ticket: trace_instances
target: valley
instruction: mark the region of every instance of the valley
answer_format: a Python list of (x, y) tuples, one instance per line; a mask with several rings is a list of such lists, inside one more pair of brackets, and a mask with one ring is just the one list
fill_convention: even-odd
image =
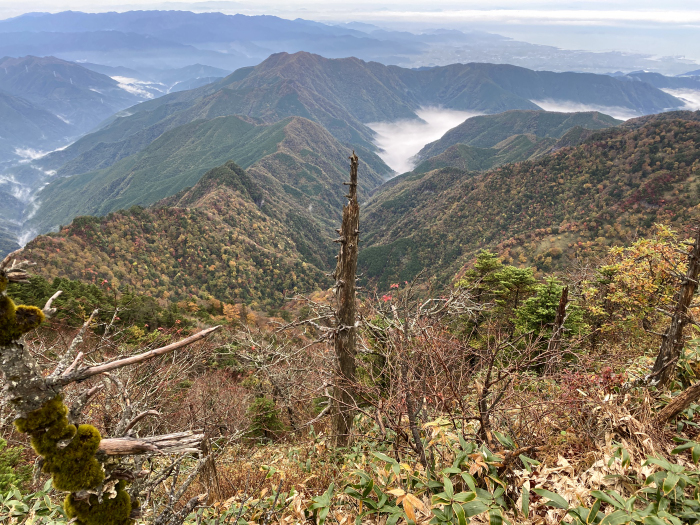
[[(104, 118), (97, 128), (57, 151), (5, 169), (4, 191), (17, 197), (23, 205), (15, 206), (7, 234), (19, 240), (52, 230), (80, 215), (106, 213), (134, 205), (148, 206), (193, 184), (208, 170), (231, 159), (246, 168), (275, 150), (281, 139), (274, 126), (285, 118), (302, 117), (323, 127), (340, 145), (362, 153), (371, 170), (385, 180), (395, 173), (405, 172), (421, 161), (419, 149), (475, 114), (495, 114), (510, 110), (541, 110), (533, 100), (556, 96), (563, 103), (584, 107), (623, 108), (628, 114), (649, 114), (686, 104), (646, 82), (620, 80), (607, 75), (540, 72), (512, 66), (485, 64), (458, 64), (415, 71), (356, 59), (329, 59), (306, 52), (274, 54), (255, 67), (244, 67), (220, 79), (189, 90), (174, 90), (159, 97), (144, 88), (140, 91), (119, 82), (129, 71), (97, 67), (115, 78), (74, 65), (76, 80), (82, 73), (85, 86), (98, 79), (110, 88), (87, 87), (93, 99), (99, 92), (120, 94), (113, 107), (79, 130)], [(485, 155), (491, 159), (475, 163), (478, 170), (531, 157), (547, 147), (529, 142), (508, 145), (507, 152), (460, 152), (456, 157)], [(32, 62), (36, 75), (48, 76), (50, 82), (34, 99), (50, 107), (54, 81), (73, 82), (71, 75), (54, 71), (58, 66), (69, 67), (67, 62), (54, 59)], [(167, 81), (203, 74), (224, 74), (219, 70), (196, 66), (174, 70)], [(33, 80), (18, 76), (30, 69), (26, 61), (15, 63), (15, 85)], [(148, 99), (106, 118), (111, 111), (139, 97)], [(435, 166), (459, 163), (436, 160)], [(69, 117), (80, 122), (79, 113)], [(84, 104), (79, 111), (91, 111)], [(459, 165), (471, 169), (471, 163)]]
[[(490, 7), (396, 4), (274, 6), (205, 1), (102, 5), (62, 12), (30, 0), (19, 16), (0, 20), (0, 523), (11, 525), (302, 525), (678, 525), (700, 523), (700, 300), (700, 66), (692, 38), (700, 12), (671, 2), (662, 10), (587, 2), (544, 9), (531, 2)], [(494, 28), (542, 42), (558, 32), (561, 48), (531, 43), (485, 31)], [(294, 19), (260, 13), (294, 12)]]

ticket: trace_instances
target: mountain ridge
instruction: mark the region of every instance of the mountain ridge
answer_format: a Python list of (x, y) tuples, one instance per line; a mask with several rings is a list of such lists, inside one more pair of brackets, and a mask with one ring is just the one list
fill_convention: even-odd
[[(319, 122), (341, 141), (360, 144), (371, 150), (373, 133), (364, 123), (379, 120), (418, 119), (414, 111), (423, 105), (442, 105), (449, 109), (480, 110), (492, 113), (510, 109), (541, 109), (529, 100), (511, 94), (495, 85), (493, 80), (481, 74), (483, 69), (496, 71), (498, 77), (504, 77), (503, 70), (538, 78), (541, 73), (516, 67), (481, 64), (460, 64), (417, 71), (355, 59), (328, 59), (309, 53), (277, 53), (257, 66), (240, 69), (218, 82), (189, 91), (175, 93), (131, 107), (132, 114), (123, 116), (95, 133), (84, 138), (58, 156), (46, 160), (48, 169), (59, 169), (62, 164), (100, 142), (115, 142), (140, 132), (154, 136), (184, 120), (236, 114), (259, 118), (268, 123), (289, 116), (302, 116)], [(573, 79), (595, 80), (616, 85), (622, 91), (629, 90), (629, 97), (602, 99), (601, 103), (629, 105), (639, 94), (651, 94), (652, 98), (641, 106), (659, 110), (671, 105), (682, 106), (682, 102), (648, 84), (619, 81), (607, 76), (567, 73), (553, 73), (545, 77), (560, 78), (565, 84)], [(430, 99), (425, 93), (431, 89), (438, 93), (442, 87), (459, 84)], [(489, 93), (474, 103), (473, 93)], [(540, 96), (547, 96), (548, 91), (535, 91)], [(113, 136), (119, 128), (121, 139)]]
[(513, 135), (530, 134), (544, 138), (549, 137), (560, 139), (573, 127), (580, 126), (586, 129), (595, 130), (622, 124), (621, 121), (599, 112), (575, 112), (569, 113), (559, 112), (512, 110), (495, 115), (488, 115), (471, 117), (461, 124), (445, 133), (439, 140), (428, 144), (422, 148), (416, 157), (421, 160), (438, 155), (453, 145), (462, 144), (484, 148), (490, 148)]
[[(319, 125), (301, 117), (291, 117), (274, 124), (254, 123), (236, 115), (195, 121), (166, 132), (138, 154), (127, 157), (104, 169), (56, 179), (39, 193), (38, 199), (51, 205), (42, 205), (28, 224), (40, 232), (49, 230), (59, 224), (67, 224), (74, 216), (90, 214), (101, 215), (135, 205), (149, 205), (194, 185), (205, 172), (233, 158), (251, 173), (266, 177), (268, 189), (274, 186), (279, 193), (291, 193), (304, 207), (313, 206), (319, 211), (323, 210), (323, 220), (336, 218), (342, 205), (329, 189), (332, 184), (340, 184), (344, 178), (343, 164), (349, 152)], [(379, 185), (384, 178), (374, 168), (388, 170), (378, 157), (364, 150), (363, 155), (367, 160), (361, 190), (364, 194)]]
[(59, 276), (108, 285), (113, 289), (126, 289), (149, 295), (163, 303), (196, 297), (205, 300), (213, 298), (230, 303), (239, 302), (279, 306), (288, 294), (311, 292), (330, 284), (329, 278), (300, 252), (297, 224), (282, 222), (254, 200), (261, 188), (239, 167), (230, 162), (206, 173), (194, 187), (184, 190), (177, 196), (146, 209), (137, 207), (112, 213), (104, 217), (79, 217), (56, 233), (37, 237), (25, 247), (24, 253), (35, 262), (41, 263), (41, 274), (49, 279)]
[(507, 260), (522, 264), (534, 264), (543, 271), (555, 267), (568, 257), (594, 255), (633, 234), (642, 236), (657, 222), (681, 228), (697, 214), (700, 167), (700, 112), (695, 112), (693, 120), (673, 119), (671, 114), (658, 119), (647, 117), (637, 127), (633, 123), (596, 132), (581, 145), (565, 148), (534, 161), (527, 161), (478, 174), (447, 168), (423, 174), (408, 174), (376, 191), (364, 213), (365, 246), (360, 255), (359, 267), (371, 282), (384, 288), (388, 283), (412, 279), (423, 268), (430, 267), (438, 282), (448, 283), (480, 248), (498, 250)]

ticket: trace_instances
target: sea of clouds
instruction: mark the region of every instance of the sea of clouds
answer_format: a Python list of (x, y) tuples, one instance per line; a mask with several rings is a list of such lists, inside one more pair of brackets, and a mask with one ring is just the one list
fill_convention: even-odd
[(669, 89), (665, 88), (661, 90), (682, 100), (685, 104), (685, 109), (694, 111), (696, 110), (700, 110), (700, 90), (684, 89)]
[(439, 139), (450, 129), (455, 127), (471, 117), (481, 114), (476, 112), (459, 111), (432, 107), (426, 107), (416, 111), (421, 120), (403, 120), (391, 122), (379, 122), (366, 124), (376, 133), (374, 141), (381, 151), (379, 155), (386, 164), (399, 174), (411, 171), (415, 166), (414, 156), (427, 144)]
[(559, 100), (545, 99), (541, 100), (531, 100), (545, 111), (570, 113), (575, 112), (584, 112), (597, 111), (619, 120), (626, 120), (641, 116), (641, 114), (630, 108), (608, 106), (588, 105), (565, 100)]

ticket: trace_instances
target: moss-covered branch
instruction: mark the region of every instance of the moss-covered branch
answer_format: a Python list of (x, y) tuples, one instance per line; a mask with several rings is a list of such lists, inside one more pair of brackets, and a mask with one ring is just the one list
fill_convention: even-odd
[(69, 408), (64, 404), (62, 389), (67, 384), (156, 357), (186, 346), (211, 334), (217, 327), (204, 330), (181, 341), (138, 355), (91, 367), (78, 367), (78, 359), (71, 365), (73, 345), (52, 375), (45, 375), (23, 346), (21, 339), (24, 334), (38, 327), (52, 311), (50, 301), (43, 310), (35, 306), (16, 305), (6, 292), (9, 282), (25, 282), (27, 262), (15, 262), (15, 252), (0, 263), (0, 369), (4, 375), (3, 398), (16, 412), (15, 426), (21, 432), (30, 435), (32, 448), (42, 457), (42, 470), (51, 475), (55, 489), (70, 492), (64, 503), (65, 513), (79, 525), (131, 525), (138, 514), (138, 503), (126, 490), (126, 482), (106, 472), (99, 459), (112, 455), (138, 454), (168, 451), (197, 450), (203, 436), (192, 432), (139, 440), (124, 438), (103, 440), (97, 428), (87, 424), (75, 425), (68, 420)]

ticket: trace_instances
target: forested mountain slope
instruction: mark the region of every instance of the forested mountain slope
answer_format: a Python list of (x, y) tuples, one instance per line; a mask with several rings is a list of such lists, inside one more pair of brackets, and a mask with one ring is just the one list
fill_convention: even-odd
[(579, 126), (585, 129), (598, 130), (622, 124), (621, 121), (599, 112), (584, 112), (566, 113), (558, 112), (513, 110), (494, 115), (487, 115), (471, 117), (458, 126), (450, 130), (438, 140), (428, 144), (422, 148), (416, 158), (423, 160), (438, 155), (454, 145), (462, 144), (485, 148), (490, 148), (514, 135), (527, 134), (542, 138), (549, 137), (558, 139), (564, 136), (570, 129)]
[(541, 269), (550, 269), (569, 256), (590, 254), (623, 240), (646, 234), (656, 221), (678, 226), (687, 223), (700, 201), (700, 113), (694, 113), (695, 120), (672, 119), (673, 115), (666, 115), (659, 119), (647, 118), (641, 127), (633, 128), (634, 124), (598, 132), (580, 146), (562, 149), (539, 160), (504, 166), (481, 175), (450, 168), (423, 174), (409, 174), (389, 183), (374, 196), (363, 217), (365, 248), (360, 254), (360, 267), (368, 279), (382, 284), (409, 279), (426, 267), (442, 282), (448, 282), (479, 248), (495, 248), (510, 262), (535, 264)]
[[(537, 137), (531, 134), (522, 134), (509, 137), (489, 148), (483, 148), (461, 144), (455, 144), (440, 154), (431, 157), (417, 165), (411, 172), (416, 173), (426, 173), (440, 168), (452, 167), (467, 171), (484, 171), (504, 164), (534, 159), (547, 154), (557, 147), (557, 139)], [(583, 128), (577, 128), (584, 132)]]
[(490, 169), (503, 164), (535, 159), (561, 147), (575, 145), (581, 142), (593, 131), (621, 124), (623, 122), (598, 112), (561, 113), (557, 112), (513, 110), (499, 114), (479, 116), (470, 118), (460, 125), (450, 130), (440, 139), (425, 146), (416, 156), (418, 160), (422, 160), (412, 171), (416, 173), (423, 173), (445, 167), (453, 167), (469, 171), (480, 171)]
[(73, 128), (73, 136), (87, 132), (118, 111), (143, 101), (145, 97), (136, 95), (122, 88), (116, 80), (75, 63), (69, 62), (52, 57), (25, 56), (18, 58), (5, 57), (0, 59), (0, 90), (22, 98), (60, 117)]
[[(101, 215), (136, 205), (147, 206), (194, 185), (206, 171), (231, 160), (246, 168), (251, 168), (251, 176), (258, 177), (264, 172), (272, 181), (271, 192), (286, 193), (305, 209), (310, 207), (321, 220), (337, 217), (342, 205), (335, 192), (346, 176), (346, 161), (349, 151), (320, 126), (306, 119), (295, 117), (268, 125), (238, 115), (204, 120), (197, 120), (164, 133), (139, 153), (126, 157), (109, 167), (55, 180), (38, 194), (43, 205), (27, 224), (42, 233), (81, 215)], [(361, 190), (365, 193), (381, 184), (388, 169), (376, 155), (363, 150), (364, 172)], [(79, 159), (88, 164), (93, 158), (81, 157), (65, 168), (69, 171)]]
[(279, 304), (285, 294), (315, 290), (331, 283), (318, 266), (325, 264), (329, 251), (305, 245), (304, 229), (314, 228), (309, 217), (277, 205), (284, 201), (270, 195), (265, 186), (232, 162), (206, 173), (194, 187), (152, 208), (133, 207), (129, 210), (112, 213), (103, 218), (80, 217), (56, 234), (36, 237), (24, 250), (28, 257), (40, 264), (45, 278), (67, 277), (152, 296), (162, 301), (186, 300), (193, 296), (204, 299), (213, 297), (225, 302), (243, 301), (260, 305)]
[(641, 113), (652, 113), (684, 105), (681, 101), (645, 83), (620, 81), (604, 75), (541, 72), (508, 65), (482, 64), (457, 64), (418, 71), (351, 58), (331, 59), (300, 51), (294, 54), (277, 53), (255, 67), (241, 68), (220, 81), (194, 90), (171, 94), (136, 106), (104, 128), (86, 137), (63, 152), (47, 159), (43, 167), (57, 170), (67, 161), (105, 143), (130, 142), (129, 155), (139, 151), (165, 131), (194, 120), (236, 114), (260, 118), (269, 123), (291, 116), (301, 116), (318, 122), (343, 143), (371, 145), (373, 133), (365, 124), (375, 121), (387, 121), (417, 117), (414, 111), (422, 106), (440, 105), (446, 108), (494, 113), (515, 109), (541, 109), (530, 100), (552, 99), (590, 105), (623, 107)]
[(54, 147), (57, 143), (70, 137), (74, 131), (71, 126), (50, 112), (26, 100), (0, 90), (0, 168), (4, 162), (22, 159), (22, 150), (33, 148), (37, 149)]

